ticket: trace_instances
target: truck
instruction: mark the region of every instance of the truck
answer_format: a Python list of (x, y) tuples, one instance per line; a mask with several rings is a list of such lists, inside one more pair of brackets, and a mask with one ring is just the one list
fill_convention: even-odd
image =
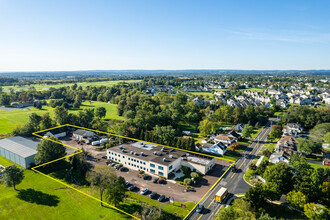
[(226, 196), (227, 196), (228, 192), (227, 188), (221, 187), (219, 191), (216, 193), (215, 197), (215, 201), (221, 203)]

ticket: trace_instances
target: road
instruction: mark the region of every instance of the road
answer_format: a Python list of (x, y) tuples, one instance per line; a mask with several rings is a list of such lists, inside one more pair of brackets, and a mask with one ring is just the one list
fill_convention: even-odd
[(271, 124), (274, 124), (275, 121), (270, 120), (263, 129), (257, 136), (253, 142), (245, 151), (244, 154), (248, 154), (247, 158), (242, 157), (235, 162), (235, 166), (238, 170), (233, 173), (233, 169), (228, 171), (224, 176), (213, 188), (203, 199), (200, 203), (204, 205), (205, 208), (202, 214), (198, 213), (194, 210), (184, 219), (195, 220), (210, 220), (213, 216), (223, 204), (219, 204), (216, 202), (214, 200), (215, 195), (221, 187), (226, 187), (230, 194), (234, 194), (245, 193), (248, 189), (251, 186), (244, 181), (244, 175), (249, 165), (258, 154), (263, 144), (271, 130)]

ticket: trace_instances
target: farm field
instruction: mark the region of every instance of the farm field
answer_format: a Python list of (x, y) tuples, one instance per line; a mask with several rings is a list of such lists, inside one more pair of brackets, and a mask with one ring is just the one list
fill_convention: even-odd
[[(44, 84), (38, 84), (19, 86), (3, 86), (3, 91), (10, 91), (10, 89), (14, 89), (14, 91), (21, 90), (25, 90), (31, 88), (29, 87), (34, 87), (37, 91), (44, 90), (46, 90), (52, 87), (53, 88), (57, 88), (62, 87), (71, 86), (75, 83), (65, 83), (52, 85), (43, 83)], [(108, 81), (90, 82), (77, 82), (77, 85), (80, 86), (84, 87), (89, 86), (111, 86), (122, 82), (129, 83), (139, 82), (142, 80), (110, 80), (112, 81)]]
[(66, 188), (61, 184), (30, 170), (25, 170), (24, 174), (25, 177), (22, 183), (17, 186), (18, 191), (15, 191), (12, 187), (8, 188), (1, 184), (0, 185), (0, 219), (71, 219), (110, 219), (114, 220), (121, 219), (131, 219), (129, 216), (107, 207), (100, 207), (100, 203), (71, 189)]
[[(51, 117), (55, 116), (54, 115), (54, 109), (48, 106), (44, 106), (41, 110), (35, 108), (28, 110), (29, 109), (24, 109), (14, 110), (10, 111), (0, 110), (0, 134), (6, 134), (11, 133), (15, 126), (19, 124), (19, 125), (23, 125), (28, 122), (29, 116), (33, 113), (35, 113), (41, 115), (46, 114), (44, 113), (49, 112)], [(87, 101), (82, 103), (80, 109), (70, 109), (69, 112), (76, 112), (85, 108), (89, 108), (104, 107), (106, 108), (107, 112), (105, 119), (118, 119), (123, 120), (124, 118), (120, 116), (118, 116), (117, 111), (117, 105), (103, 102), (93, 101), (91, 103)]]

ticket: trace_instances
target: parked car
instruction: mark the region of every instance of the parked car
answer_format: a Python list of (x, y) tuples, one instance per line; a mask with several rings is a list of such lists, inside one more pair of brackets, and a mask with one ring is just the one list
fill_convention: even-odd
[(127, 169), (125, 167), (121, 167), (119, 170), (123, 172), (124, 171)]
[(101, 157), (103, 158), (101, 159), (107, 159), (107, 156), (105, 155)]
[(165, 199), (165, 195), (161, 195), (158, 200), (160, 202), (161, 202)]
[(133, 191), (135, 189), (135, 185), (131, 185), (128, 189), (128, 190)]
[(152, 182), (154, 183), (158, 183), (159, 178), (154, 178)]
[(141, 193), (143, 195), (144, 195), (148, 192), (148, 188), (146, 188), (142, 190)]
[(196, 210), (197, 213), (202, 213), (202, 212), (204, 208), (203, 204), (198, 204)]
[(156, 192), (152, 192), (150, 195), (150, 198), (152, 199), (158, 194)]
[(146, 174), (144, 175), (143, 176), (144, 181), (145, 180), (149, 179), (150, 176)]
[(117, 164), (113, 167), (116, 169), (120, 168), (119, 167), (119, 165)]
[(125, 182), (126, 187), (128, 187), (130, 184), (130, 182), (128, 181)]
[(112, 167), (116, 165), (116, 164), (112, 162), (111, 165)]
[(166, 182), (162, 179), (160, 179), (156, 182), (158, 182), (158, 184), (162, 184)]

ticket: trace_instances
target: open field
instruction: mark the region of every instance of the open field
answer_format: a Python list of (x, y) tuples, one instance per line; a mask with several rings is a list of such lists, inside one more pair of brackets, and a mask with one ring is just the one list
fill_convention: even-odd
[(213, 94), (212, 92), (189, 92), (189, 94), (191, 94), (195, 96), (201, 96), (206, 97), (209, 96), (207, 97), (212, 98)]
[[(14, 127), (18, 124), (23, 125), (28, 122), (29, 116), (33, 113), (35, 113), (41, 115), (46, 114), (44, 113), (49, 112), (51, 117), (55, 116), (54, 115), (54, 109), (48, 106), (47, 106), (40, 110), (35, 108), (28, 110), (27, 108), (26, 110), (22, 109), (9, 111), (0, 110), (0, 134), (6, 134), (11, 133)], [(87, 101), (82, 103), (80, 109), (70, 109), (69, 112), (73, 112), (74, 113), (85, 108), (89, 108), (104, 107), (106, 108), (107, 112), (105, 119), (119, 119), (123, 120), (125, 118), (118, 116), (117, 111), (117, 105), (103, 102), (92, 101), (92, 102)]]
[(130, 219), (130, 217), (110, 208), (100, 206), (99, 202), (85, 196), (80, 193), (65, 187), (61, 184), (41, 175), (29, 170), (24, 170), (25, 178), (21, 184), (17, 185), (18, 192), (11, 188), (7, 188), (2, 184), (0, 184), (0, 219), (71, 219), (121, 219)]
[[(34, 87), (37, 91), (44, 90), (46, 90), (50, 88), (57, 88), (62, 87), (71, 86), (75, 83), (63, 83), (51, 85), (52, 84), (46, 84), (44, 83), (42, 84), (25, 85), (21, 86), (4, 86), (2, 87), (4, 91), (10, 91), (10, 89), (13, 89), (15, 91), (22, 90), (26, 90), (30, 88), (30, 87)], [(129, 83), (139, 82), (142, 80), (110, 80), (112, 81), (108, 81), (90, 82), (77, 82), (76, 84), (79, 86), (85, 87), (88, 86), (111, 86), (122, 82)]]

